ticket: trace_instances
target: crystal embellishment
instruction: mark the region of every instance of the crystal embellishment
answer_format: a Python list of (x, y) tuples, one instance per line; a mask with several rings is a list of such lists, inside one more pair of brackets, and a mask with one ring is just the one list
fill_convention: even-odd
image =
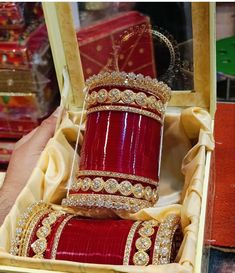
[(150, 226), (142, 226), (144, 227), (140, 228), (139, 233), (142, 237), (148, 237), (154, 234), (154, 229)]
[(125, 196), (127, 196), (131, 194), (132, 190), (132, 185), (129, 181), (125, 180), (124, 182), (123, 180), (120, 184), (119, 189), (120, 193), (124, 195)]
[(133, 261), (135, 265), (142, 266), (144, 266), (148, 264), (149, 260), (149, 256), (146, 252), (142, 251), (139, 251), (135, 253), (133, 257)]
[(43, 219), (42, 224), (46, 226), (47, 225), (52, 225), (57, 219), (57, 218), (55, 213), (51, 213), (47, 218)]
[(157, 100), (156, 101), (156, 97), (152, 96), (150, 96), (149, 98), (148, 96), (147, 102), (148, 100), (148, 105), (150, 108), (151, 109), (155, 109), (155, 104)]
[(111, 106), (109, 104), (118, 103), (120, 107), (124, 105), (130, 109), (131, 109), (133, 105), (143, 108), (141, 113), (144, 115), (147, 115), (146, 113), (147, 111), (149, 116), (153, 115), (152, 111), (147, 110), (154, 110), (157, 114), (161, 122), (165, 112), (165, 106), (160, 99), (155, 98), (157, 97), (151, 96), (147, 97), (147, 95), (143, 92), (138, 92), (136, 93), (131, 90), (127, 89), (123, 91), (116, 88), (114, 88), (109, 91), (103, 88), (98, 91), (94, 91), (87, 96), (86, 100), (88, 107), (89, 113), (93, 111), (97, 111), (96, 108), (103, 109), (99, 107), (103, 106), (105, 105), (97, 106), (97, 103), (102, 104), (106, 104), (105, 107)]
[[(118, 192), (123, 196), (133, 196), (138, 199), (142, 199), (154, 204), (157, 200), (157, 188), (153, 189), (149, 186), (144, 187), (141, 183), (133, 184), (128, 180), (124, 180), (119, 182), (117, 179), (113, 178), (106, 179), (102, 177), (102, 172), (101, 175), (94, 178), (83, 176), (73, 182), (71, 188), (71, 194), (75, 194), (73, 191), (80, 193), (82, 191), (87, 192), (85, 191), (91, 190), (96, 193), (103, 191), (103, 193), (114, 194)], [(93, 171), (95, 172), (90, 174), (88, 170), (88, 175), (92, 176), (95, 175), (99, 175), (99, 172)], [(154, 183), (157, 185), (157, 182)]]
[(137, 183), (139, 184), (135, 184), (133, 187), (133, 193), (136, 198), (142, 198), (144, 194), (144, 188), (141, 184)]
[[(135, 199), (130, 197), (102, 194), (86, 194), (82, 193), (84, 194), (73, 194), (62, 200), (62, 206), (77, 207), (83, 206), (87, 207), (108, 208), (116, 210), (122, 210), (134, 213), (144, 208), (150, 207), (152, 205), (148, 201), (144, 200)], [(92, 207), (91, 205), (92, 202)]]
[(81, 188), (84, 192), (85, 191), (89, 190), (89, 189), (91, 185), (91, 179), (89, 178), (84, 178), (82, 183)]
[(175, 232), (178, 227), (180, 219), (180, 217), (176, 215), (168, 215), (160, 225), (157, 234), (155, 241), (153, 255), (153, 264), (166, 264), (170, 262), (171, 256), (171, 248), (172, 242)]
[(135, 97), (135, 93), (133, 91), (129, 90), (125, 90), (122, 94), (122, 98), (123, 102), (129, 104), (133, 102), (134, 102)]
[(151, 219), (153, 220), (143, 221), (141, 227), (138, 231), (138, 233), (140, 236), (140, 237), (136, 239), (135, 244), (136, 252), (133, 257), (133, 264), (141, 266), (146, 265), (148, 264), (150, 259), (149, 256), (150, 255), (149, 252), (151, 248), (152, 244), (152, 241), (151, 236), (155, 233), (155, 229), (152, 227), (155, 227), (159, 225), (158, 221), (155, 220), (155, 219)]
[(105, 182), (104, 190), (105, 189), (107, 193), (113, 194), (117, 192), (118, 190), (119, 185), (116, 179), (111, 178), (109, 179)]
[(154, 227), (159, 225), (159, 222), (157, 220), (153, 219), (152, 219), (148, 221), (145, 221), (143, 224), (143, 226), (150, 226)]
[(136, 103), (140, 106), (146, 106), (147, 102), (147, 97), (145, 93), (141, 92), (139, 92), (138, 94), (137, 92), (135, 99)]
[(145, 196), (146, 200), (151, 200), (152, 196), (152, 190), (150, 186), (147, 186), (145, 189)]
[[(17, 222), (16, 232), (15, 233), (15, 237), (11, 242), (10, 250), (10, 254), (15, 255), (21, 256), (25, 256), (25, 251), (24, 251), (28, 245), (27, 236), (25, 235), (29, 234), (24, 232), (27, 224), (29, 223), (29, 219), (33, 218), (34, 219), (30, 222), (33, 224), (38, 221), (43, 213), (47, 212), (50, 207), (50, 206), (46, 204), (41, 201), (34, 203), (29, 207), (28, 207), (26, 211), (22, 214)], [(30, 224), (29, 226), (28, 230), (29, 228), (30, 230)]]
[(152, 243), (150, 238), (148, 237), (139, 237), (136, 241), (135, 245), (138, 250), (141, 250), (146, 251), (150, 248)]
[(37, 230), (36, 234), (38, 238), (44, 238), (48, 236), (50, 234), (51, 230), (50, 226), (48, 225), (44, 225), (46, 226), (42, 226)]
[(46, 237), (48, 237), (51, 232), (51, 225), (52, 225), (57, 221), (58, 217), (59, 217), (65, 214), (63, 211), (53, 211), (49, 213), (47, 217), (43, 219), (42, 224), (42, 226), (38, 228), (37, 232), (36, 230), (36, 235), (38, 238), (32, 245), (31, 243), (31, 247), (35, 254), (33, 257), (34, 258), (43, 258), (43, 254), (47, 247), (47, 241)]
[(102, 190), (103, 188), (104, 182), (102, 178), (98, 177), (94, 179), (93, 179), (91, 183), (91, 189), (96, 192), (98, 192)]
[(90, 95), (90, 96), (87, 97), (91, 99), (88, 99), (88, 101), (90, 104), (94, 104), (96, 102), (97, 96), (97, 92), (93, 91)]
[(152, 202), (155, 204), (157, 202), (158, 198), (158, 194), (157, 190), (153, 190), (152, 195)]
[(105, 102), (108, 96), (107, 90), (103, 89), (102, 89), (98, 91), (97, 97), (97, 101), (100, 103), (101, 103)]
[(143, 91), (150, 93), (158, 97), (165, 103), (170, 100), (170, 96), (171, 90), (167, 85), (162, 82), (158, 82), (156, 79), (152, 79), (152, 78), (148, 76), (144, 77), (142, 74), (138, 74), (121, 72), (109, 73), (110, 72), (106, 72), (95, 75), (94, 75), (87, 79), (86, 84), (90, 90), (91, 90), (98, 87), (111, 86), (127, 86), (127, 84), (129, 88), (140, 89)]
[(120, 93), (119, 89), (114, 88), (116, 89), (111, 89), (108, 94), (108, 96), (110, 100), (111, 103), (116, 102), (118, 102), (121, 98), (121, 91)]
[(34, 253), (38, 254), (42, 254), (46, 249), (47, 247), (47, 242), (45, 238), (40, 238), (36, 240), (31, 246), (34, 252)]
[(71, 189), (75, 191), (79, 191), (81, 187), (83, 181), (80, 177), (79, 179), (75, 181), (72, 185)]

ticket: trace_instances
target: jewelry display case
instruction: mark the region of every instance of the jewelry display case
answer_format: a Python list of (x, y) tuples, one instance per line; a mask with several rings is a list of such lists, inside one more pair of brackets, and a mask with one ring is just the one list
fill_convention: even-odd
[[(66, 3), (42, 3), (58, 82), (61, 94), (61, 105), (64, 111), (58, 119), (58, 127), (54, 137), (50, 140), (27, 184), (17, 199), (15, 204), (0, 229), (0, 272), (35, 272), (41, 270), (45, 272), (157, 272), (162, 273), (173, 272), (198, 273), (205, 267), (207, 262), (203, 257), (205, 238), (210, 232), (210, 211), (213, 198), (213, 185), (211, 161), (214, 146), (213, 137), (213, 122), (215, 110), (215, 32), (214, 25), (215, 5), (211, 3), (191, 3), (188, 7), (188, 12), (185, 25), (190, 19), (189, 30), (190, 36), (179, 46), (170, 41), (167, 32), (163, 32), (160, 27), (156, 31), (154, 25), (147, 28), (146, 39), (142, 39), (147, 45), (147, 50), (151, 49), (148, 43), (161, 40), (158, 47), (168, 45), (169, 65), (161, 75), (164, 68), (157, 60), (162, 58), (160, 53), (151, 63), (156, 64), (156, 69), (151, 71), (153, 77), (155, 73), (172, 87), (171, 98), (166, 109), (164, 124), (163, 143), (160, 178), (154, 177), (159, 183), (159, 200), (154, 207), (139, 209), (120, 215), (126, 221), (156, 221), (162, 224), (166, 218), (173, 214), (180, 218), (183, 240), (180, 244), (177, 256), (173, 263), (166, 262), (161, 248), (165, 242), (155, 247), (153, 251), (159, 259), (155, 264), (152, 257), (152, 263), (145, 267), (146, 263), (138, 263), (142, 258), (150, 259), (144, 250), (140, 251), (142, 256), (135, 259), (133, 263), (114, 263), (90, 262), (90, 260), (82, 260), (78, 263), (69, 258), (63, 260), (63, 249), (61, 253), (61, 260), (49, 259), (40, 260), (45, 257), (38, 249), (36, 241), (30, 245), (36, 255), (22, 255), (16, 256), (25, 246), (20, 242), (9, 241), (17, 236), (17, 230), (21, 235), (23, 226), (19, 226), (19, 218), (30, 205), (41, 200), (51, 203), (48, 213), (59, 210), (62, 199), (65, 200), (76, 187), (73, 183), (74, 175), (80, 159), (80, 168), (86, 165), (89, 160), (84, 155), (84, 148), (79, 147), (86, 138), (84, 131), (87, 116), (94, 107), (84, 111), (85, 104), (90, 98), (86, 87), (98, 82), (95, 77), (85, 82), (84, 77), (88, 77), (88, 64), (84, 64), (84, 43), (81, 47), (81, 57), (79, 53), (79, 41), (82, 31), (87, 40), (88, 30), (75, 30), (70, 5)], [(93, 105), (97, 103), (106, 103), (103, 94), (110, 88), (117, 85), (119, 74), (110, 72), (114, 70), (116, 57), (126, 53), (131, 56), (130, 52), (123, 50), (119, 55), (111, 54), (113, 58), (102, 72), (107, 74), (104, 81), (101, 74), (102, 101), (92, 101)], [(141, 99), (148, 96), (143, 93), (144, 87), (140, 84), (149, 82), (149, 77), (128, 74), (128, 89), (132, 80), (136, 92), (142, 91)], [(136, 97), (130, 102), (122, 98), (122, 103), (129, 103), (128, 107), (141, 103), (141, 111), (149, 112), (148, 106)], [(67, 206), (64, 213), (76, 213), (85, 216), (76, 210), (76, 206), (63, 202)], [(188, 82), (184, 85), (176, 85), (176, 81), (171, 81), (174, 74)], [(96, 54), (101, 54), (103, 44), (95, 44), (97, 53), (93, 53), (92, 58), (97, 60)], [(174, 59), (170, 53), (180, 51), (184, 62)], [(101, 212), (91, 206), (88, 216), (96, 216)], [(128, 43), (127, 37), (133, 37), (128, 30), (124, 36), (120, 36), (124, 42)], [(165, 84), (154, 81), (155, 85), (160, 86), (168, 94), (169, 89), (165, 88)], [(147, 174), (138, 169), (137, 175), (143, 177)], [(104, 86), (104, 82), (108, 81), (109, 77), (113, 77), (112, 82)], [(159, 121), (160, 106), (159, 102), (156, 113)], [(98, 192), (95, 184), (89, 191)], [(51, 220), (50, 231), (55, 222), (57, 218)], [(152, 229), (156, 228), (161, 229), (157, 224), (151, 224)], [(40, 239), (38, 228), (34, 239)], [(154, 145), (153, 141), (146, 139), (146, 143)], [(164, 105), (169, 98), (161, 98)], [(141, 46), (142, 50), (136, 52), (143, 55), (144, 50)], [(27, 214), (31, 214), (34, 209), (28, 209)], [(151, 200), (155, 203), (157, 196), (154, 200), (152, 191)], [(43, 238), (44, 242), (48, 236), (47, 232)], [(96, 25), (91, 29), (96, 33)], [(186, 60), (191, 58), (190, 63), (186, 64)], [(137, 59), (135, 54), (130, 60)], [(76, 226), (80, 220), (74, 220)], [(146, 240), (150, 243), (150, 234)], [(113, 22), (113, 18), (105, 18)], [(129, 181), (136, 180), (132, 176)], [(114, 52), (120, 48), (114, 47)], [(148, 37), (151, 32), (152, 40)], [(173, 231), (170, 236), (175, 237)], [(78, 233), (76, 239), (80, 241)], [(103, 217), (110, 216), (104, 213)], [(85, 66), (86, 72), (82, 73)], [(128, 90), (122, 89), (123, 93)], [(123, 16), (119, 14), (116, 18)], [(144, 18), (144, 22), (149, 19)], [(132, 45), (133, 41), (128, 41)], [(142, 81), (138, 82), (140, 77)]]

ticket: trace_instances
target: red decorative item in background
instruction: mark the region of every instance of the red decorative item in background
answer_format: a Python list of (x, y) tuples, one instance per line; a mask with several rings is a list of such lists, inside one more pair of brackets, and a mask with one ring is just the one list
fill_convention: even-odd
[(19, 3), (7, 2), (3, 2), (1, 3), (0, 4), (0, 28), (15, 29), (22, 29), (24, 25), (24, 18), (23, 11), (25, 3)]
[[(0, 3), (0, 139), (5, 141), (10, 139), (10, 142), (15, 141), (36, 127), (42, 119), (46, 117), (54, 108), (56, 94), (58, 90), (50, 51), (46, 26), (44, 22), (41, 3), (6, 3)], [(0, 146), (0, 162), (2, 153), (4, 161), (6, 158), (4, 154), (6, 148)]]
[(17, 30), (22, 31), (24, 27), (28, 24), (28, 18), (26, 17), (30, 17), (30, 19), (41, 19), (43, 17), (43, 13), (41, 5), (41, 3), (36, 3), (30, 2), (32, 3), (23, 2), (19, 3), (15, 2), (4, 2), (0, 3), (0, 29), (15, 30), (13, 31)]
[(146, 76), (156, 77), (156, 72), (153, 48), (153, 44), (149, 17), (143, 15), (135, 11), (123, 13), (112, 18), (95, 24), (86, 28), (79, 30), (77, 34), (80, 50), (81, 59), (85, 78), (87, 78), (95, 74), (106, 71), (120, 71), (140, 73)]
[(235, 226), (235, 215), (234, 217), (235, 206), (235, 156), (235, 103), (219, 102), (217, 105), (217, 111), (215, 117), (215, 189), (215, 197), (214, 204), (212, 204), (213, 208), (212, 234), (210, 238), (211, 239), (210, 243), (215, 246), (231, 248), (231, 253), (235, 246), (235, 238), (234, 234)]
[(34, 23), (34, 27), (32, 24), (30, 27), (31, 29), (22, 33), (23, 32), (14, 32), (15, 36), (16, 37), (12, 37), (12, 40), (3, 42), (3, 40), (0, 44), (0, 69), (31, 69), (33, 65), (33, 54), (37, 52), (40, 56), (42, 49), (43, 51), (48, 44), (48, 38), (47, 33), (46, 26), (43, 24)]

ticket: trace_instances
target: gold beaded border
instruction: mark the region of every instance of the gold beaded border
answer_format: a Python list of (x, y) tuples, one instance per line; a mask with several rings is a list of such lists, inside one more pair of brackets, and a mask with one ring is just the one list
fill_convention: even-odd
[[(42, 224), (42, 226), (37, 229), (36, 233), (37, 239), (31, 245), (32, 251), (36, 254), (32, 257), (34, 258), (38, 258), (43, 259), (43, 256), (45, 251), (47, 247), (47, 240), (46, 238), (50, 235), (51, 231), (51, 227), (59, 218), (65, 214), (65, 212), (59, 211), (53, 211), (49, 213), (47, 217), (43, 219)], [(48, 229), (46, 234), (40, 234), (40, 230), (42, 230), (44, 228)]]
[(137, 114), (141, 115), (146, 116), (153, 119), (157, 121), (161, 124), (163, 124), (163, 119), (159, 116), (158, 115), (153, 113), (146, 110), (136, 108), (129, 106), (120, 106), (108, 105), (104, 105), (106, 106), (101, 106), (93, 107), (87, 110), (87, 115), (88, 115), (95, 112), (106, 111), (113, 111), (124, 112), (128, 112)]
[(146, 183), (151, 185), (158, 186), (158, 181), (156, 181), (152, 179), (141, 176), (136, 176), (136, 175), (120, 173), (116, 172), (108, 171), (88, 170), (79, 170), (77, 174), (77, 177), (86, 176), (100, 176), (124, 179), (137, 181), (138, 182)]
[(52, 248), (51, 253), (51, 259), (56, 259), (56, 256), (59, 243), (62, 232), (65, 226), (68, 222), (68, 221), (74, 217), (74, 215), (70, 215), (68, 216), (62, 221), (57, 230), (55, 235)]
[(103, 88), (98, 91), (92, 91), (92, 93), (88, 95), (86, 100), (88, 108), (94, 107), (94, 105), (101, 103), (107, 104), (108, 103), (127, 104), (130, 106), (135, 106), (143, 108), (152, 111), (157, 111), (160, 115), (160, 116), (164, 115), (165, 111), (165, 106), (160, 99), (158, 99), (154, 96), (148, 96), (143, 92), (137, 92), (137, 93), (132, 90), (128, 89), (122, 91), (117, 88), (112, 88), (111, 90), (107, 91), (107, 90)]
[(161, 98), (164, 104), (166, 102), (170, 100), (171, 89), (165, 83), (161, 82), (148, 76), (144, 77), (142, 74), (138, 74), (121, 72), (113, 71), (115, 72), (108, 72), (100, 73), (96, 75), (94, 75), (87, 79), (86, 84), (90, 90), (96, 88), (96, 87), (107, 86), (124, 86), (132, 88), (135, 88), (139, 90), (143, 90)]
[(133, 243), (134, 236), (137, 229), (141, 223), (141, 221), (137, 221), (135, 222), (134, 222), (129, 232), (126, 243), (124, 254), (123, 261), (123, 265), (129, 265), (130, 256), (132, 243)]
[[(134, 185), (128, 180), (123, 180), (123, 181), (119, 183), (116, 179), (112, 178), (107, 179), (106, 181), (101, 177), (96, 177), (92, 179), (88, 177), (83, 177), (85, 178), (80, 178), (72, 183), (71, 190), (77, 192), (81, 191), (85, 192), (89, 190), (91, 190), (97, 193), (103, 191), (107, 192), (107, 194), (115, 194), (119, 192), (121, 196), (129, 196), (133, 194), (134, 198), (146, 200), (152, 202), (154, 205), (158, 199), (157, 189), (153, 189), (149, 186), (144, 187), (142, 184), (138, 183)], [(109, 183), (115, 183), (115, 188), (112, 189), (114, 190), (109, 190), (108, 187)], [(141, 192), (138, 191), (140, 190)]]
[(180, 217), (176, 215), (172, 214), (167, 216), (165, 220), (161, 223), (159, 227), (154, 245), (153, 258), (153, 264), (157, 265), (170, 263), (171, 252), (172, 244), (173, 237), (175, 232), (179, 225), (180, 221)]
[(19, 252), (19, 256), (22, 256), (27, 257), (28, 255), (30, 245), (30, 241), (32, 237), (33, 232), (35, 228), (35, 227), (42, 217), (45, 217), (43, 216), (51, 211), (49, 210), (41, 210), (35, 215), (34, 216), (30, 223), (28, 227), (26, 227), (26, 232), (23, 238), (21, 243), (21, 247)]
[(83, 207), (94, 208), (92, 207), (101, 208), (105, 208), (120, 211), (127, 211), (131, 213), (135, 213), (144, 208), (147, 208), (152, 206), (153, 205), (149, 202), (144, 200), (139, 200), (134, 198), (128, 197), (118, 196), (112, 195), (96, 194), (92, 193), (94, 194), (71, 194), (66, 198), (62, 200), (62, 204), (63, 206), (72, 207)]
[[(38, 213), (41, 214), (41, 212), (45, 213), (49, 211), (51, 206), (47, 204), (46, 205), (43, 201), (39, 201), (34, 203), (27, 208), (24, 213), (20, 216), (18, 221), (17, 221), (14, 238), (11, 242), (10, 251), (9, 249), (10, 254), (15, 255), (21, 255), (21, 251), (23, 247), (23, 243), (27, 234), (28, 227), (33, 219), (37, 216)], [(39, 218), (40, 220), (40, 216), (39, 214)]]
[(151, 220), (142, 222), (142, 227), (139, 229), (138, 234), (140, 235), (137, 239), (135, 243), (135, 247), (137, 250), (134, 254), (132, 260), (133, 258), (133, 261), (134, 265), (143, 266), (148, 265), (150, 258), (148, 252), (152, 245), (152, 241), (150, 237), (155, 233), (155, 231), (154, 227), (158, 226), (159, 224), (159, 222), (153, 219)]

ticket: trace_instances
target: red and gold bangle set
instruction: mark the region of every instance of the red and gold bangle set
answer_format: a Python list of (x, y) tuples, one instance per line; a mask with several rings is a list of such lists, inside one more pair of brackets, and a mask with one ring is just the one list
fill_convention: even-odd
[(175, 240), (181, 238), (180, 227), (180, 217), (174, 214), (169, 214), (161, 223), (155, 220), (137, 221), (118, 219), (109, 219), (109, 212), (115, 212), (111, 215), (121, 216), (125, 213), (134, 213), (146, 208), (153, 207), (158, 199), (159, 165), (160, 161), (162, 137), (162, 126), (166, 104), (170, 97), (170, 89), (163, 83), (149, 77), (121, 72), (106, 72), (89, 78), (86, 83), (88, 88), (87, 102), (87, 116), (86, 129), (80, 155), (79, 169), (66, 198), (62, 200), (62, 206), (85, 212), (97, 219), (89, 219), (79, 218), (76, 214), (56, 209), (51, 205), (40, 202), (29, 207), (19, 220), (14, 240), (11, 245), (10, 253), (14, 255), (44, 259), (54, 259), (88, 263), (130, 265), (166, 264), (174, 261), (177, 251), (172, 245)]

